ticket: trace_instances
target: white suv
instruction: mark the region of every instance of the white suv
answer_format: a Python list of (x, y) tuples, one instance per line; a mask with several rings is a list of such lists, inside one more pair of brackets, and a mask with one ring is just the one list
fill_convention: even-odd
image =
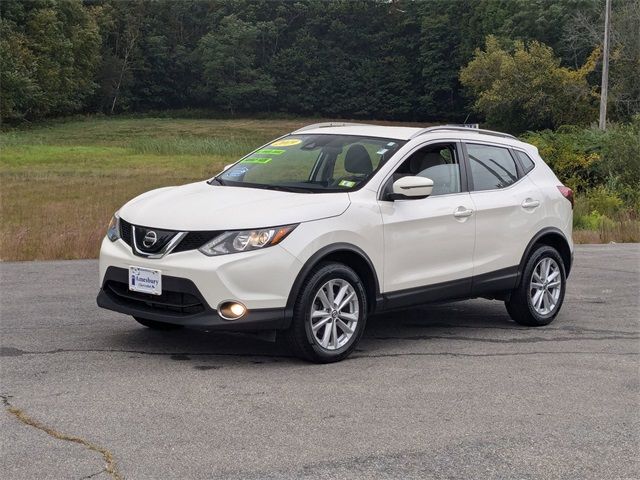
[(296, 355), (315, 362), (341, 361), (355, 349), (371, 313), (438, 301), (480, 297), (503, 300), (512, 319), (521, 324), (535, 326), (550, 324), (561, 308), (572, 260), (572, 191), (563, 186), (540, 157), (536, 148), (507, 134), (455, 126), (420, 128), (333, 123), (307, 126), (255, 150), (208, 181), (156, 189), (131, 200), (114, 215), (101, 248), (99, 306), (131, 315), (140, 323), (150, 328), (167, 329), (190, 326), (229, 330), (277, 329)]

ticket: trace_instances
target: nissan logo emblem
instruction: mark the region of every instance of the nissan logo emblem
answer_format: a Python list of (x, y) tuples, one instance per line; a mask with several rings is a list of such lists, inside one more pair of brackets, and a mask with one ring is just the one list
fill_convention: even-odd
[(151, 248), (152, 247), (156, 244), (157, 240), (157, 235), (155, 231), (148, 231), (145, 235), (143, 241), (143, 246), (147, 248)]

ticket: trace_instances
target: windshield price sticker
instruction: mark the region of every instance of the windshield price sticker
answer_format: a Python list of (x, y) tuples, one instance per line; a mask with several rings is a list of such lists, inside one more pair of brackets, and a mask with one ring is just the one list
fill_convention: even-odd
[(241, 161), (241, 163), (246, 163), (265, 164), (271, 162), (272, 158), (262, 157), (257, 157), (255, 158), (247, 158)]
[(267, 155), (279, 155), (286, 152), (286, 150), (276, 149), (262, 149), (255, 152), (256, 154)]
[(353, 181), (343, 180), (341, 180), (338, 185), (342, 187), (346, 187), (350, 188), (354, 186), (357, 183)]
[(275, 147), (284, 147), (296, 145), (300, 144), (303, 141), (299, 139), (283, 139), (270, 144), (270, 146)]

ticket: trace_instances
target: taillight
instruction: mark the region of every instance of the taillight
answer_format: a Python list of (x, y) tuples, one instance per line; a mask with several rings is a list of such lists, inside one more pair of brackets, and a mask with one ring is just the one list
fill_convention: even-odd
[(569, 188), (565, 186), (557, 186), (557, 187), (560, 192), (571, 204), (572, 210), (574, 206), (574, 197), (572, 189)]

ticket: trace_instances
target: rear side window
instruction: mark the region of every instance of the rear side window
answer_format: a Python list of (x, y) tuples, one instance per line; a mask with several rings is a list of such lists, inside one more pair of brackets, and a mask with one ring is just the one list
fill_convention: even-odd
[(474, 189), (476, 191), (500, 189), (508, 186), (514, 183), (519, 179), (515, 162), (508, 149), (499, 147), (477, 144), (466, 144), (467, 148)]
[(528, 173), (534, 168), (535, 164), (531, 158), (526, 154), (523, 152), (516, 150), (514, 150), (515, 154), (522, 165), (525, 174)]

